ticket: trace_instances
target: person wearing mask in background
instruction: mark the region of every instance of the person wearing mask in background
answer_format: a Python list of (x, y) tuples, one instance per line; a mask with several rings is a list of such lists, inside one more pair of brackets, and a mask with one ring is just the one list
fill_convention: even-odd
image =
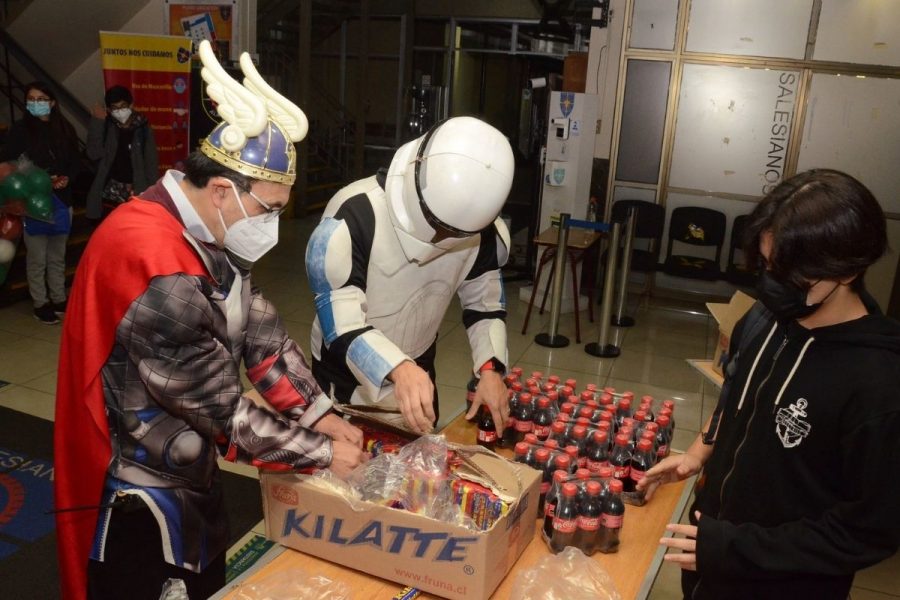
[(509, 410), (503, 374), (508, 362), (505, 299), (500, 269), (508, 257), (509, 231), (498, 216), (511, 188), (515, 161), (506, 136), (488, 124), (471, 117), (457, 117), (438, 123), (426, 134), (402, 146), (394, 155), (389, 169), (345, 187), (331, 199), (307, 246), (306, 267), (317, 310), (311, 337), (313, 372), (322, 387), (342, 403), (373, 405), (400, 412), (407, 426), (418, 433), (432, 430), (439, 416), (434, 367), (438, 329), (454, 294), (459, 297), (472, 354), (473, 372), (479, 380), (475, 399), (467, 418), (472, 418), (483, 403), (490, 408), (498, 431), (502, 432)]
[(88, 158), (97, 163), (95, 178), (88, 193), (86, 215), (88, 219), (99, 220), (103, 215), (103, 203), (115, 206), (142, 192), (155, 182), (159, 175), (157, 151), (152, 129), (146, 117), (133, 109), (133, 98), (131, 92), (123, 86), (113, 86), (105, 92), (105, 107), (95, 105), (88, 131), (86, 151)]
[(884, 316), (864, 287), (863, 275), (886, 251), (886, 220), (881, 208), (869, 190), (851, 176), (829, 169), (816, 169), (793, 176), (776, 187), (751, 213), (745, 241), (749, 259), (760, 258), (759, 301), (734, 328), (720, 401), (704, 430), (685, 454), (669, 457), (648, 471), (638, 486), (650, 497), (658, 484), (679, 480), (700, 472), (690, 525), (669, 525), (668, 530), (686, 537), (662, 539), (661, 544), (682, 552), (666, 554), (666, 559), (680, 565), (685, 599), (792, 599), (846, 600), (856, 572), (893, 555), (900, 544), (900, 477), (900, 400), (896, 391), (900, 376), (900, 324)]
[(0, 162), (15, 161), (23, 157), (49, 174), (53, 185), (54, 213), (61, 222), (66, 216), (69, 221), (50, 228), (45, 224), (32, 219), (25, 219), (26, 270), (30, 296), (33, 301), (35, 318), (46, 324), (57, 324), (66, 310), (65, 269), (65, 255), (71, 212), (64, 209), (72, 204), (70, 183), (80, 169), (78, 142), (74, 129), (61, 113), (54, 92), (47, 83), (36, 81), (25, 86), (26, 115), (11, 127), (0, 157)]
[[(186, 161), (185, 172), (168, 171), (155, 185), (112, 212), (93, 234), (78, 267), (62, 338), (56, 403), (54, 475), (59, 558), (64, 599), (158, 599), (168, 578), (184, 581), (190, 598), (207, 598), (224, 585), (228, 528), (217, 458), (278, 470), (328, 468), (343, 478), (364, 460), (361, 432), (329, 410), (332, 402), (319, 388), (298, 345), (290, 339), (274, 307), (251, 284), (249, 268), (278, 242), (278, 217), (287, 203), (296, 174), (294, 142), (304, 138), (308, 123), (302, 111), (263, 82), (246, 53), (240, 59), (247, 87), (239, 85), (220, 67), (207, 41), (199, 49), (208, 92), (225, 118)], [(268, 405), (259, 405), (244, 393), (239, 367), (243, 361), (248, 379)]]

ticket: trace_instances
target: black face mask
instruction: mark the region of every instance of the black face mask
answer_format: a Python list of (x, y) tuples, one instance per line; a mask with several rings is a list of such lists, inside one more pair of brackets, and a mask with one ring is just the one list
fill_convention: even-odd
[(797, 285), (789, 282), (783, 282), (773, 277), (770, 272), (764, 270), (758, 279), (757, 288), (760, 300), (775, 316), (780, 321), (789, 321), (808, 317), (818, 310), (837, 288), (839, 284), (821, 301), (813, 304), (807, 304), (807, 298), (810, 288), (804, 289)]

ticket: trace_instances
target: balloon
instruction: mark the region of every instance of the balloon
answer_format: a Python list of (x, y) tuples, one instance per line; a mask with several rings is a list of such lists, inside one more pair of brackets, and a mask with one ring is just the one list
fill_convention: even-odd
[(45, 170), (35, 167), (25, 172), (25, 176), (27, 181), (27, 188), (31, 193), (28, 195), (44, 195), (52, 193), (52, 184), (50, 176)]
[(51, 219), (53, 211), (53, 203), (51, 194), (34, 194), (26, 199), (25, 207), (27, 216), (37, 219), (47, 220)]
[(4, 239), (0, 239), (0, 264), (10, 263), (14, 257), (16, 252), (16, 244), (9, 240)]
[(9, 162), (0, 162), (0, 182), (11, 173), (15, 172), (16, 168), (14, 164)]
[(21, 236), (23, 228), (21, 220), (19, 217), (11, 215), (0, 215), (0, 239), (15, 241)]
[(25, 215), (25, 205), (23, 201), (19, 199), (12, 200), (7, 200), (5, 204), (0, 203), (0, 214), (21, 216)]
[(25, 176), (19, 172), (15, 172), (10, 174), (0, 182), (0, 189), (5, 197), (9, 199), (23, 199), (30, 195), (28, 188), (28, 182)]

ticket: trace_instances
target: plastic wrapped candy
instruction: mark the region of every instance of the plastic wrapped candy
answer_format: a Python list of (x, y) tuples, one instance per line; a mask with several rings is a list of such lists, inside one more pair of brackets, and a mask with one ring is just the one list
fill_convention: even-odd
[(244, 583), (237, 586), (234, 596), (235, 600), (348, 600), (352, 598), (349, 587), (343, 582), (335, 581), (320, 575), (310, 576), (304, 571), (300, 569), (293, 569), (289, 571), (276, 572), (253, 583)]
[(621, 600), (621, 596), (616, 589), (608, 573), (596, 561), (589, 558), (576, 548), (568, 547), (559, 554), (546, 556), (532, 568), (520, 573), (510, 596), (511, 600)]

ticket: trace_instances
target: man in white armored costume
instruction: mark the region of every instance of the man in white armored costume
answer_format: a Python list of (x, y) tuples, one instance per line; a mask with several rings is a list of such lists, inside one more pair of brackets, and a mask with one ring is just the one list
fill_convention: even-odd
[(320, 386), (340, 403), (372, 405), (400, 412), (411, 429), (423, 432), (432, 430), (439, 416), (434, 367), (438, 329), (454, 294), (459, 297), (472, 354), (473, 373), (478, 379), (477, 391), (468, 418), (472, 418), (483, 404), (488, 406), (500, 432), (508, 416), (507, 392), (502, 378), (508, 364), (505, 299), (500, 269), (508, 258), (509, 232), (498, 216), (512, 185), (515, 160), (506, 137), (488, 124), (471, 117), (455, 117), (439, 123), (421, 137), (402, 146), (395, 154), (388, 170), (346, 186), (331, 199), (307, 247), (306, 266), (318, 313), (311, 333), (312, 371)]

